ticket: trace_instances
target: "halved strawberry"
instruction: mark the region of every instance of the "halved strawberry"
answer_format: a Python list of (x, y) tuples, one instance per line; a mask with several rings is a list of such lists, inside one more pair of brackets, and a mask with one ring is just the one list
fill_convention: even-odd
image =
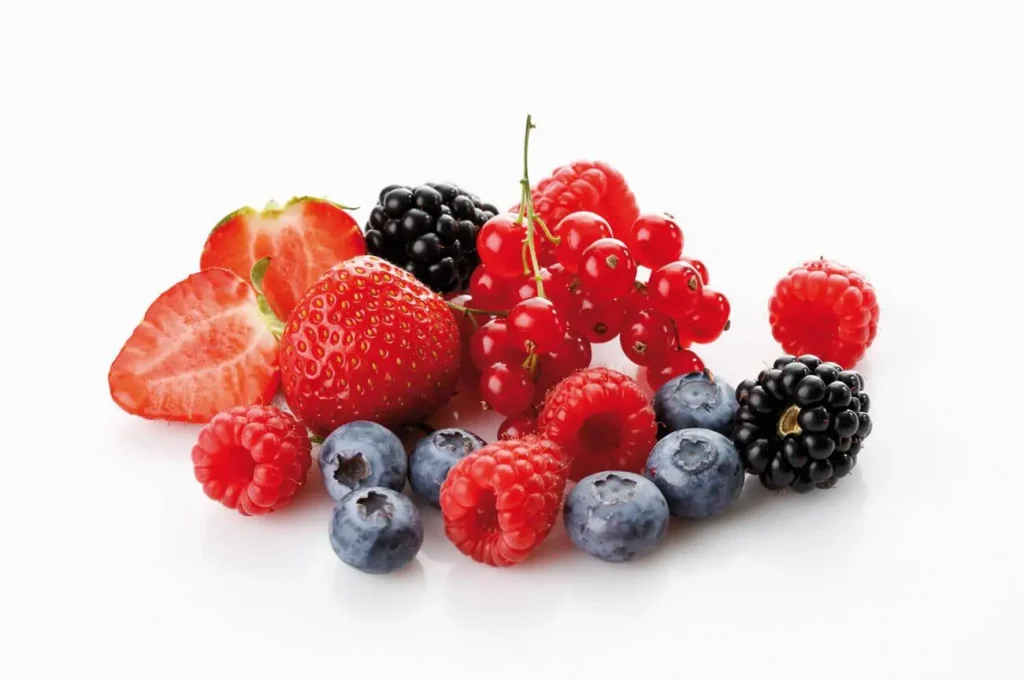
[(219, 412), (235, 406), (269, 403), (277, 389), (280, 378), (276, 329), (281, 323), (268, 317), (260, 307), (256, 293), (248, 281), (225, 269), (211, 268), (192, 275), (168, 289), (152, 304), (112, 364), (108, 376), (109, 388), (114, 401), (128, 413), (150, 419), (205, 423)]
[(286, 320), (297, 303), (321, 274), (339, 262), (367, 253), (364, 237), (357, 223), (342, 206), (323, 199), (304, 197), (291, 199), (283, 208), (271, 202), (262, 212), (246, 206), (225, 217), (214, 229), (205, 243), (200, 262), (201, 269), (220, 267), (231, 270), (242, 278), (247, 277), (257, 261), (270, 256), (271, 262), (264, 281), (264, 293), (272, 309), (280, 319)]

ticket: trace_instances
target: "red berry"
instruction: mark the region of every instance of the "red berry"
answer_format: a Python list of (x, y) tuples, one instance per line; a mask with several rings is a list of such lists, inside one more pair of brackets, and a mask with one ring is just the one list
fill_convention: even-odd
[(621, 302), (625, 310), (625, 315), (628, 318), (642, 311), (651, 309), (651, 305), (649, 295), (649, 291), (647, 283), (640, 281), (634, 281), (631, 289), (626, 295), (622, 297)]
[(556, 249), (557, 260), (570, 272), (577, 273), (581, 257), (585, 249), (594, 242), (603, 238), (611, 238), (614, 234), (606, 219), (592, 212), (581, 211), (569, 214), (557, 224), (553, 233), (561, 239)]
[[(465, 312), (461, 310), (452, 308), (451, 311), (457, 322), (464, 344), (468, 344), (469, 338), (475, 333), (478, 328), (489, 321), (491, 317), (485, 314)], [(446, 301), (453, 305), (468, 308), (478, 308), (471, 295), (464, 293), (452, 293), (445, 296)]]
[(657, 437), (654, 412), (640, 387), (624, 374), (604, 368), (589, 368), (571, 375), (552, 390), (539, 417), (539, 427), (544, 435), (562, 446), (568, 459), (572, 461), (569, 476), (572, 481), (603, 470), (619, 470), (640, 473)]
[(520, 348), (529, 353), (544, 354), (554, 350), (561, 344), (565, 331), (565, 323), (552, 302), (544, 298), (534, 298), (518, 303), (510, 312), (507, 322), (510, 335), (514, 347)]
[(597, 240), (585, 249), (581, 258), (578, 273), (581, 285), (593, 299), (603, 301), (610, 300), (627, 295), (632, 288), (636, 278), (637, 264), (626, 245), (617, 239), (607, 238)]
[[(561, 265), (555, 264), (551, 270), (544, 268), (540, 270), (545, 296), (553, 302), (560, 311), (565, 309), (570, 297), (569, 284), (572, 279), (572, 275), (567, 273)], [(524, 278), (517, 289), (517, 302), (538, 297), (536, 279), (531, 275)], [(556, 267), (560, 273), (557, 279), (553, 271)]]
[(525, 354), (515, 351), (507, 323), (505, 319), (495, 319), (480, 327), (469, 339), (470, 355), (472, 362), (480, 371), (484, 371), (493, 364), (507, 360), (513, 362), (525, 358)]
[(463, 458), (452, 467), (441, 487), (440, 502), (446, 536), (464, 554), (476, 561), (493, 566), (509, 566), (523, 561), (548, 536), (558, 517), (566, 484), (566, 463), (560, 448), (551, 441), (533, 436), (520, 439), (504, 440), (487, 445)]
[(541, 180), (532, 191), (532, 200), (537, 214), (552, 228), (570, 213), (578, 211), (591, 211), (601, 216), (609, 222), (616, 237), (625, 238), (639, 211), (635, 198), (621, 173), (605, 163), (598, 161), (576, 161), (571, 164), (557, 168), (550, 176)]
[(773, 335), (787, 352), (798, 355), (812, 353), (824, 361), (835, 362), (847, 369), (852, 369), (861, 360), (876, 336), (879, 313), (879, 306), (873, 286), (859, 274), (840, 264), (826, 260), (809, 261), (791, 270), (777, 285), (769, 304), (770, 319)]
[(641, 214), (631, 226), (627, 242), (632, 250), (638, 264), (654, 270), (680, 258), (684, 241), (682, 230), (672, 218), (663, 214)]
[(566, 333), (561, 346), (557, 349), (539, 358), (535, 395), (535, 402), (543, 401), (548, 390), (576, 371), (589, 367), (592, 359), (592, 348), (590, 343), (577, 332), (571, 330)]
[(613, 340), (620, 332), (624, 323), (625, 310), (622, 304), (615, 300), (603, 302), (595, 301), (586, 292), (578, 291), (573, 295), (568, 308), (567, 321), (570, 328), (576, 331), (591, 343), (603, 343)]
[(260, 515), (277, 510), (289, 504), (295, 494), (304, 484), (311, 462), (311, 445), (305, 428), (290, 414), (270, 406), (240, 406), (215, 415), (199, 432), (196, 445), (191, 449), (195, 478), (201, 483), (207, 496), (244, 515)]
[(500, 278), (491, 273), (485, 265), (481, 264), (477, 266), (470, 278), (469, 291), (479, 308), (498, 311), (508, 309), (517, 301), (514, 296), (515, 291), (508, 286), (508, 280)]
[(695, 312), (684, 322), (680, 322), (681, 330), (691, 342), (707, 344), (719, 338), (728, 326), (730, 311), (730, 304), (727, 298), (721, 293), (705, 287), (702, 292), (701, 300)]
[(687, 262), (677, 261), (661, 267), (653, 272), (648, 283), (649, 295), (652, 308), (664, 316), (675, 319), (684, 319), (695, 310), (701, 298), (703, 284), (699, 271)]
[(624, 353), (632, 362), (640, 366), (648, 366), (657, 361), (671, 350), (674, 343), (674, 334), (669, 320), (650, 310), (643, 310), (630, 317), (624, 327), (620, 335), (620, 343)]
[(326, 272), (297, 305), (285, 329), (280, 341), (281, 383), (289, 408), (309, 429), (324, 437), (343, 424), (356, 420), (370, 420), (391, 428), (422, 421), (443, 406), (452, 396), (459, 373), (461, 340), (457, 323), (443, 299), (408, 272), (374, 256), (361, 256), (338, 264)]
[(498, 440), (507, 439), (520, 439), (528, 435), (535, 434), (537, 430), (537, 423), (536, 416), (532, 410), (508, 417), (500, 424), (497, 434)]
[(699, 372), (705, 370), (705, 364), (695, 353), (687, 349), (672, 351), (665, 355), (655, 364), (650, 366), (648, 372), (648, 381), (652, 389), (656, 390), (674, 377), (694, 372)]
[(690, 264), (700, 273), (703, 284), (706, 285), (710, 284), (710, 280), (709, 273), (704, 263), (700, 260), (688, 257), (681, 257), (680, 260)]
[(515, 216), (497, 215), (487, 221), (481, 228), (477, 237), (477, 251), (483, 264), (496, 276), (504, 278), (514, 278), (523, 275), (522, 250), (527, 231), (523, 224), (514, 224)]
[(482, 370), (480, 382), (480, 397), (495, 410), (505, 415), (513, 415), (523, 411), (530, 407), (534, 394), (534, 384), (528, 372), (519, 364), (507, 362), (499, 362)]

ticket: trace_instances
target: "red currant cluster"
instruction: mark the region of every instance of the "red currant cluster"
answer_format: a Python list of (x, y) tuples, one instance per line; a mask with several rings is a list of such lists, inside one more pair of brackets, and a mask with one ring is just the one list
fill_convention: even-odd
[[(479, 373), (479, 398), (508, 418), (501, 430), (527, 435), (535, 427), (533, 413), (549, 389), (574, 372), (590, 365), (593, 343), (606, 343), (618, 337), (626, 357), (648, 370), (648, 380), (655, 389), (675, 375), (705, 369), (702, 361), (689, 347), (694, 343), (711, 343), (727, 328), (730, 308), (725, 296), (708, 288), (708, 271), (701, 261), (682, 256), (684, 237), (679, 225), (668, 215), (640, 214), (629, 229), (625, 242), (616, 238), (609, 222), (595, 212), (579, 211), (568, 214), (551, 230), (535, 214), (524, 157), (522, 196), (517, 213), (497, 215), (482, 225), (476, 243), (481, 262), (472, 275), (468, 293), (451, 301), (454, 308), (463, 310), (468, 349), (465, 357)], [(652, 271), (647, 283), (637, 279), (640, 266)], [(526, 142), (532, 125), (528, 120)]]

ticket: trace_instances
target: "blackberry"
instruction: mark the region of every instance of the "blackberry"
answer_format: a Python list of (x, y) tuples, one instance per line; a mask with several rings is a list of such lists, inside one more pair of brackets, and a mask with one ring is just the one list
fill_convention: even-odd
[(733, 437), (748, 473), (756, 474), (765, 488), (776, 490), (788, 487), (800, 493), (829, 488), (853, 469), (864, 440), (871, 434), (870, 399), (864, 391), (864, 378), (856, 371), (847, 371), (835, 363), (825, 362), (812, 355), (796, 356), (786, 355), (776, 360), (773, 367), (762, 371), (756, 380), (745, 380), (737, 386), (736, 395), (740, 405)]
[(498, 213), (498, 209), (451, 182), (415, 186), (389, 185), (380, 192), (378, 203), (373, 207), (365, 228), (365, 236), (369, 253), (377, 256), (405, 269), (436, 292), (443, 293), (465, 290), (468, 286), (471, 274), (480, 261), (476, 249), (476, 235), (485, 222)]

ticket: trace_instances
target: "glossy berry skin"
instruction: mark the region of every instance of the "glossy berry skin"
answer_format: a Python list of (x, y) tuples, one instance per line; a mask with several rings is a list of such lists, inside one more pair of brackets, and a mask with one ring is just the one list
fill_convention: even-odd
[(311, 462), (311, 446), (305, 429), (289, 414), (271, 406), (234, 407), (216, 415), (201, 428), (191, 454), (194, 475), (208, 497), (245, 516), (262, 515), (286, 507), (304, 484)]
[(703, 284), (700, 274), (692, 265), (681, 261), (676, 261), (653, 271), (648, 282), (649, 298), (653, 309), (664, 316), (683, 321), (696, 309), (701, 299)]
[(406, 453), (400, 439), (391, 431), (376, 423), (365, 421), (354, 421), (338, 428), (325, 439), (318, 455), (318, 460), (325, 486), (330, 496), (337, 501), (353, 491), (368, 487), (386, 487), (400, 492), (404, 487), (407, 471)]
[(593, 300), (605, 302), (624, 296), (629, 293), (636, 278), (637, 264), (629, 250), (623, 242), (616, 239), (598, 239), (583, 251), (578, 274), (581, 286)]
[(457, 462), (471, 453), (485, 446), (486, 442), (475, 434), (466, 430), (454, 428), (446, 428), (434, 432), (421, 439), (416, 445), (409, 457), (408, 466), (408, 479), (413, 490), (428, 503), (435, 507), (440, 507), (440, 489), (450, 470)]
[(522, 248), (527, 231), (523, 223), (515, 224), (513, 216), (503, 214), (490, 218), (480, 230), (477, 240), (477, 251), (482, 262), (493, 275), (503, 278), (516, 278), (523, 274)]
[(692, 428), (709, 429), (730, 437), (739, 406), (733, 389), (720, 375), (712, 375), (709, 370), (684, 374), (671, 379), (656, 392), (653, 404), (661, 438), (673, 431)]
[(521, 356), (520, 361), (525, 357), (525, 353), (519, 354), (515, 352), (506, 319), (493, 319), (480, 327), (471, 337), (469, 343), (471, 359), (476, 368), (483, 371), (492, 365), (506, 360), (514, 361), (517, 356)]
[(670, 516), (668, 505), (663, 495), (651, 481), (637, 474), (619, 471), (596, 473), (581, 480), (566, 497), (563, 519), (568, 536), (578, 548), (599, 559), (610, 562), (625, 562), (651, 551), (667, 532)]
[[(564, 311), (570, 298), (569, 286), (573, 275), (567, 273), (561, 265), (555, 264), (552, 268), (559, 273), (557, 279), (555, 273), (548, 269), (542, 267), (540, 274), (545, 296), (552, 301), (558, 311)], [(538, 287), (535, 277), (531, 275), (522, 278), (516, 290), (516, 303), (538, 297)], [(568, 280), (564, 277), (568, 275)]]
[(543, 400), (549, 390), (574, 372), (589, 367), (592, 359), (592, 345), (578, 333), (570, 330), (565, 335), (559, 348), (539, 358), (534, 402), (538, 403)]
[[(499, 211), (495, 206), (482, 202), (478, 197), (451, 183), (429, 183), (416, 186), (389, 185), (382, 190), (365, 226), (365, 236), (368, 253), (382, 258), (411, 273), (439, 293), (465, 290), (472, 274), (480, 261), (476, 248), (478, 233), (483, 225)], [(299, 252), (315, 250), (306, 243)], [(301, 287), (303, 293), (309, 285)]]
[(498, 311), (508, 310), (517, 300), (517, 289), (513, 289), (509, 284), (510, 280), (499, 277), (493, 274), (484, 264), (476, 267), (470, 279), (469, 286), (469, 291), (476, 303), (477, 308)]
[(633, 318), (639, 312), (652, 310), (649, 295), (649, 290), (646, 282), (638, 281), (634, 281), (632, 289), (618, 301), (625, 310), (625, 315), (627, 319)]
[(570, 213), (555, 226), (553, 234), (561, 240), (555, 248), (555, 253), (559, 263), (570, 273), (575, 273), (579, 270), (581, 258), (586, 248), (596, 241), (605, 238), (610, 238), (614, 235), (611, 227), (605, 219), (595, 213), (584, 211)]
[(664, 214), (641, 214), (631, 226), (627, 242), (638, 264), (653, 270), (661, 267), (679, 259), (682, 253), (684, 241), (682, 230), (672, 218)]
[(691, 519), (698, 519), (720, 515), (730, 508), (742, 492), (745, 477), (743, 463), (732, 441), (718, 432), (704, 429), (684, 429), (669, 434), (658, 443), (651, 452), (644, 470), (644, 476), (653, 481), (665, 496), (673, 516)]
[(409, 498), (391, 489), (380, 487), (370, 487), (348, 494), (333, 510), (329, 526), (329, 536), (332, 549), (341, 561), (365, 573), (384, 574), (399, 570), (414, 559), (423, 543), (423, 527), (419, 511)]
[(369, 420), (390, 428), (423, 420), (445, 404), (453, 393), (458, 372), (461, 344), (458, 323), (442, 298), (405, 271), (370, 255), (342, 262), (327, 272), (303, 298), (287, 322), (280, 344), (282, 387), (291, 410), (313, 432), (324, 437), (345, 423), (357, 420)]
[(544, 298), (535, 297), (518, 303), (510, 312), (507, 321), (510, 338), (514, 347), (529, 353), (543, 354), (555, 350), (561, 345), (566, 328), (565, 323), (553, 302)]
[(812, 355), (785, 355), (776, 360), (772, 368), (763, 370), (757, 379), (745, 380), (737, 386), (736, 395), (740, 406), (737, 425), (732, 435), (749, 473), (757, 475), (765, 488), (776, 490), (788, 487), (799, 493), (831, 488), (855, 466), (864, 441), (872, 431), (872, 420), (864, 405), (870, 408), (870, 397), (863, 391), (864, 381), (862, 375)]
[(648, 366), (658, 361), (671, 350), (674, 342), (674, 335), (670, 322), (651, 310), (643, 310), (632, 315), (626, 323), (620, 335), (620, 344), (625, 355), (634, 363), (640, 366)]
[(616, 301), (603, 302), (595, 300), (587, 293), (581, 290), (574, 293), (570, 301), (566, 317), (569, 328), (577, 332), (588, 341), (595, 344), (605, 343), (615, 339), (619, 334), (625, 322), (625, 308)]
[(700, 274), (704, 285), (710, 285), (710, 278), (708, 270), (705, 264), (700, 260), (693, 258), (684, 256), (679, 258), (680, 260), (689, 264), (695, 268)]
[(522, 439), (498, 441), (482, 448), (459, 461), (450, 471), (442, 487), (440, 501), (446, 537), (464, 554), (478, 562), (493, 566), (510, 566), (524, 561), (549, 534), (558, 516), (566, 483), (566, 462), (558, 445), (546, 439), (529, 436)]
[(556, 386), (548, 395), (538, 421), (541, 432), (561, 446), (571, 462), (570, 479), (577, 480), (594, 473), (607, 470), (640, 471), (656, 437), (654, 413), (640, 387), (627, 375), (605, 368), (590, 368), (575, 373)]
[(507, 417), (500, 425), (497, 432), (497, 439), (520, 439), (526, 436), (536, 434), (537, 432), (537, 424), (536, 415), (530, 410), (514, 416)]
[(518, 364), (506, 362), (498, 362), (482, 371), (480, 382), (480, 396), (492, 408), (502, 414), (507, 416), (519, 413), (530, 407), (534, 396), (534, 384), (528, 371)]
[(728, 327), (731, 308), (728, 299), (721, 293), (705, 287), (702, 291), (700, 300), (696, 309), (682, 325), (681, 331), (692, 343), (707, 344), (717, 340)]
[(536, 212), (549, 227), (556, 225), (569, 214), (578, 211), (588, 211), (598, 214), (608, 222), (616, 238), (624, 239), (639, 213), (636, 200), (621, 173), (604, 162), (580, 160), (558, 168), (548, 177), (541, 180), (532, 190), (532, 200)]
[(879, 316), (879, 307), (874, 288), (858, 273), (840, 264), (826, 260), (808, 261), (789, 271), (778, 283), (769, 304), (769, 319), (774, 337), (786, 352), (794, 355), (811, 354), (851, 369), (861, 360), (875, 339)]
[(660, 358), (658, 362), (650, 366), (648, 372), (648, 381), (653, 390), (658, 390), (671, 379), (681, 375), (696, 372), (703, 372), (706, 368), (702, 359), (693, 351), (686, 349), (672, 351)]

